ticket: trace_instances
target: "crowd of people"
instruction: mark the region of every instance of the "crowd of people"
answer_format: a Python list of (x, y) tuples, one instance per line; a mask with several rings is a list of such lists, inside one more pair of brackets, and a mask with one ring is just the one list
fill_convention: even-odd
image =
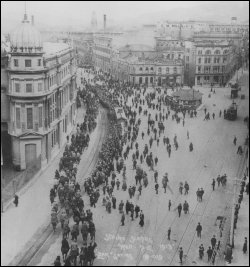
[[(134, 86), (127, 83), (114, 80), (111, 76), (100, 71), (90, 70), (86, 72), (94, 74), (94, 79), (82, 79), (83, 89), (78, 91), (77, 98), (78, 107), (84, 104), (86, 108), (86, 115), (82, 124), (77, 126), (77, 133), (71, 137), (71, 144), (67, 145), (55, 176), (56, 183), (51, 192), (52, 212), (51, 216), (54, 229), (57, 223), (59, 204), (61, 208), (60, 222), (63, 232), (62, 253), (65, 266), (72, 264), (77, 265), (77, 256), (81, 265), (92, 265), (95, 258), (94, 250), (97, 245), (95, 241), (95, 225), (93, 221), (93, 215), (90, 209), (84, 210), (84, 203), (82, 199), (80, 186), (76, 179), (77, 165), (84, 150), (88, 145), (91, 131), (95, 130), (99, 104), (108, 109), (108, 133), (100, 151), (97, 164), (90, 177), (84, 180), (84, 192), (88, 195), (91, 208), (95, 208), (102, 193), (102, 204), (108, 214), (117, 210), (121, 216), (121, 226), (125, 225), (126, 220), (134, 221), (138, 218), (140, 227), (144, 227), (144, 213), (137, 203), (143, 191), (149, 184), (147, 173), (152, 171), (154, 176), (154, 189), (157, 195), (160, 191), (157, 168), (158, 157), (149, 151), (154, 143), (159, 146), (161, 140), (168, 156), (171, 157), (172, 151), (177, 151), (180, 145), (177, 135), (175, 134), (173, 140), (166, 135), (164, 121), (171, 119), (178, 124), (182, 121), (183, 128), (187, 114), (192, 118), (197, 118), (197, 111), (193, 109), (176, 109), (169, 101), (168, 95), (159, 88), (151, 92), (147, 92), (146, 87)], [(116, 116), (115, 107), (122, 107), (127, 118), (124, 131)], [(135, 175), (135, 182), (128, 181), (126, 171), (126, 163), (130, 158)], [(214, 235), (213, 242), (207, 251), (208, 260), (214, 262), (215, 249), (217, 241)], [(180, 218), (182, 209), (185, 214), (189, 214), (189, 204), (186, 200), (183, 204), (179, 203), (176, 208)], [(189, 195), (190, 186), (186, 181), (178, 186), (180, 194)], [(162, 186), (165, 194), (167, 189), (172, 190), (168, 185), (171, 180), (167, 172), (162, 179)], [(128, 191), (129, 200), (124, 199), (120, 201), (117, 209), (117, 195), (119, 191)], [(141, 122), (140, 114), (147, 119), (148, 125), (147, 131), (139, 133)], [(202, 198), (205, 192), (203, 188), (196, 190), (197, 201), (202, 202)], [(219, 185), (226, 186), (226, 175), (216, 177)], [(138, 142), (145, 139), (146, 134), (149, 138), (149, 142), (144, 144), (144, 148), (140, 150)], [(78, 235), (81, 231), (82, 237), (82, 245), (80, 249), (77, 244)], [(199, 258), (203, 259), (204, 251), (203, 243), (199, 248)], [(68, 222), (71, 215), (73, 216), (74, 224), (71, 230)], [(190, 141), (187, 151), (192, 152), (195, 146)], [(199, 224), (196, 229), (198, 237), (201, 237), (201, 225)], [(180, 246), (179, 256), (182, 263), (183, 251)], [(56, 258), (55, 265), (59, 267), (60, 255)], [(69, 233), (71, 233), (72, 241), (70, 247), (68, 240)], [(59, 203), (54, 204), (54, 200), (58, 195)], [(171, 227), (168, 228), (168, 239), (170, 239)], [(191, 139), (187, 129), (187, 140)], [(170, 199), (168, 206), (170, 210), (172, 204)], [(132, 99), (132, 105), (129, 104), (128, 98)], [(154, 118), (150, 111), (156, 112)], [(213, 179), (213, 190), (215, 185), (215, 179)], [(121, 172), (122, 180), (118, 177)], [(205, 116), (208, 116), (205, 110)]]

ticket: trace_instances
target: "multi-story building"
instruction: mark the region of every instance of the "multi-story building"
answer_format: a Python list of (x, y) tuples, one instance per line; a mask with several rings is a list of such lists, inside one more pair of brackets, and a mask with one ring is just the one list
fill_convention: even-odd
[(41, 158), (42, 167), (54, 157), (65, 142), (66, 138), (73, 126), (76, 113), (76, 106), (75, 102), (76, 94), (74, 49), (67, 44), (63, 43), (43, 43), (41, 37), (40, 32), (29, 22), (26, 13), (21, 25), (11, 34), (11, 49), (8, 70), (8, 89), (7, 93), (10, 105), (10, 120), (8, 124), (8, 132), (11, 136), (12, 150), (12, 160), (14, 165), (21, 169), (24, 169), (31, 164), (33, 160)]
[(226, 83), (231, 76), (235, 68), (236, 61), (235, 58), (234, 46), (231, 45), (230, 42), (225, 41), (219, 42), (206, 41), (204, 42), (198, 42), (195, 44), (196, 48), (196, 60), (195, 81), (195, 85), (219, 85), (221, 86)]
[(1, 40), (1, 140), (5, 140), (1, 143), (3, 164), (10, 164), (11, 162), (11, 149), (10, 151), (11, 143), (11, 139), (9, 134), (8, 133), (8, 124), (10, 120), (9, 106), (9, 102), (7, 94), (8, 90), (8, 74), (7, 70), (8, 66), (8, 59), (9, 59), (7, 51), (8, 51), (6, 44), (4, 40), (6, 39), (2, 35)]
[(195, 47), (195, 43), (191, 41), (185, 41), (185, 45), (184, 60), (184, 84), (189, 86), (193, 86), (195, 83)]
[[(152, 46), (138, 44), (134, 45), (127, 45), (116, 49), (112, 47), (112, 39), (107, 37), (102, 37), (102, 38), (96, 38), (96, 43), (93, 51), (95, 66), (105, 71), (110, 72), (115, 79), (119, 79), (130, 82), (133, 84), (143, 84), (165, 86), (167, 85), (182, 84), (184, 80), (184, 68), (183, 64), (184, 52), (184, 48), (180, 47), (174, 48), (175, 43), (173, 43), (169, 49), (156, 51)], [(100, 44), (100, 40), (103, 42)]]
[(164, 36), (169, 36), (173, 38), (174, 39), (189, 39), (193, 37), (194, 33), (194, 32), (207, 31), (209, 30), (209, 22), (197, 21), (187, 21), (183, 22), (177, 21), (176, 22), (172, 21), (159, 21), (157, 24), (157, 31), (159, 35)]
[(99, 36), (94, 39), (93, 52), (93, 60), (95, 67), (99, 68), (106, 72), (110, 72), (111, 71), (111, 67), (112, 47), (112, 38), (104, 36)]

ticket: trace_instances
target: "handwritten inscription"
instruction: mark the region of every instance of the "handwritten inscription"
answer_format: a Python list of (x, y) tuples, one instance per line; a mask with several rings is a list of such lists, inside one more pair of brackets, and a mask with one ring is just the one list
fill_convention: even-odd
[[(125, 245), (126, 239), (126, 238), (127, 237), (118, 235), (112, 234), (105, 234), (104, 240), (107, 242), (112, 241), (116, 241), (118, 242), (117, 247), (122, 251), (121, 253), (105, 252), (97, 251), (97, 259), (102, 260), (108, 260), (106, 259), (111, 258), (114, 260), (118, 260), (121, 258), (133, 261), (134, 259), (132, 253), (128, 253), (128, 252), (139, 249), (141, 253), (145, 253), (143, 255), (143, 260), (146, 261), (152, 260), (161, 261), (163, 260), (163, 256), (159, 254), (154, 254), (154, 251), (153, 242), (152, 238), (145, 236), (132, 236), (127, 239), (127, 243)], [(159, 248), (162, 252), (166, 250), (172, 250), (173, 246), (170, 244), (162, 244), (158, 246), (160, 247)]]

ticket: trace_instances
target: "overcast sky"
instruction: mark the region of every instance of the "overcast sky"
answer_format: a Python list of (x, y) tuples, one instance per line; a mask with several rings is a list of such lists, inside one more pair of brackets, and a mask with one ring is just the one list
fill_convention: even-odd
[[(44, 26), (48, 25), (52, 26), (63, 25), (61, 26), (70, 25), (86, 25), (87, 28), (90, 24), (92, 12), (95, 11), (98, 19), (98, 25), (102, 24), (102, 20), (103, 14), (107, 14), (107, 19), (116, 23), (127, 21), (130, 22), (148, 14), (150, 20), (150, 14), (154, 14), (157, 18), (157, 12), (167, 12), (181, 8), (186, 8), (192, 11), (198, 5), (211, 5), (212, 1), (155, 1), (151, 2), (145, 1), (114, 1), (64, 1), (60, 2), (54, 1), (26, 1), (27, 13), (29, 16), (34, 15), (36, 24), (40, 26)], [(25, 6), (25, 1), (1, 1), (1, 27), (5, 30), (9, 30), (19, 24), (23, 17)], [(214, 1), (217, 2), (227, 2), (229, 7), (233, 2), (235, 10), (235, 3), (237, 3), (236, 8), (246, 6), (247, 1), (232, 1), (234, 2), (226, 1)], [(244, 14), (244, 18), (249, 16)], [(222, 12), (226, 10), (221, 10)]]

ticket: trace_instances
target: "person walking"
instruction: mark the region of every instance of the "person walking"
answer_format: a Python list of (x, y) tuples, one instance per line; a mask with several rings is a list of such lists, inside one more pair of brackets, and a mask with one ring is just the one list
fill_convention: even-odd
[(246, 254), (247, 250), (247, 237), (245, 237), (243, 247), (243, 253)]
[(213, 179), (212, 184), (213, 192), (215, 189), (215, 183), (216, 185), (215, 179)]
[(125, 215), (123, 211), (122, 213), (121, 220), (121, 226), (124, 226), (125, 219)]
[(211, 241), (212, 249), (214, 249), (217, 241), (215, 235), (213, 235), (213, 238), (212, 236)]
[(14, 203), (16, 207), (18, 206), (19, 198), (15, 193), (14, 199)]
[(207, 251), (208, 259), (208, 261), (209, 263), (212, 257), (213, 251), (211, 247), (210, 245)]
[(200, 223), (201, 222), (199, 222), (196, 228), (197, 236), (197, 237), (201, 238), (202, 225), (201, 227)]
[(168, 230), (168, 240), (170, 240), (171, 231), (171, 227), (169, 227)]
[(182, 206), (182, 204), (180, 203), (177, 208), (178, 210), (179, 218), (181, 216)]
[(179, 256), (180, 262), (182, 265), (183, 254), (183, 250), (181, 246), (179, 250)]
[(54, 262), (54, 266), (61, 266), (60, 256), (57, 256), (55, 261)]
[(234, 136), (234, 138), (233, 142), (236, 147), (237, 140), (236, 136)]
[(140, 219), (139, 224), (142, 228), (144, 225), (144, 215), (142, 209), (140, 213)]
[(156, 194), (158, 194), (159, 184), (157, 183), (156, 182), (155, 187)]
[(170, 212), (171, 204), (172, 206), (171, 200), (169, 200), (168, 205), (168, 209)]
[(202, 243), (199, 247), (199, 257), (202, 261), (202, 259), (204, 255), (204, 248)]

